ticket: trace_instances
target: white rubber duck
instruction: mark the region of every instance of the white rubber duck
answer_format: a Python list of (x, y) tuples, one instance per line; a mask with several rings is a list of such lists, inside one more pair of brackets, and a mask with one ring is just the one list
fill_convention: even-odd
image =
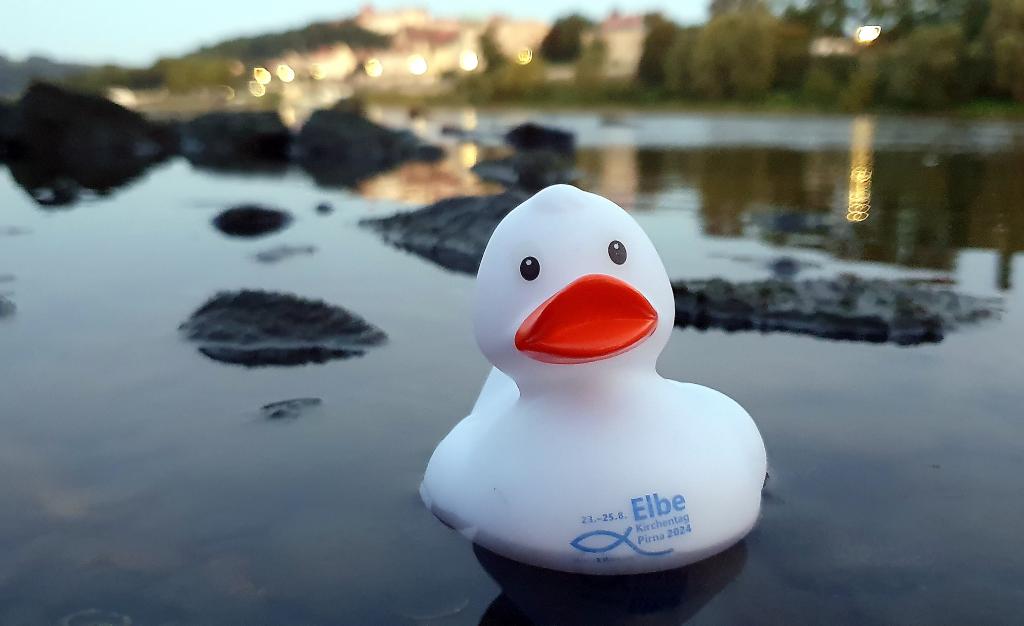
[(663, 379), (654, 366), (673, 329), (675, 307), (669, 279), (654, 246), (633, 218), (611, 201), (565, 184), (544, 189), (509, 213), (496, 228), (486, 248), (478, 273), (474, 309), (476, 339), (494, 367), (473, 409), (438, 446), (429, 463), (419, 492), (432, 513), (479, 545), (511, 559), (556, 570), (594, 574), (640, 573), (680, 567), (724, 550), (746, 536), (757, 520), (766, 472), (766, 453), (759, 431), (745, 410), (725, 395), (705, 387)]

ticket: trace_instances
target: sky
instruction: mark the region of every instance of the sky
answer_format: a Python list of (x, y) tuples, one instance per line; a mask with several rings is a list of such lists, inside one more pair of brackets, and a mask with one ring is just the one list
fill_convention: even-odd
[[(10, 0), (0, 11), (0, 54), (19, 60), (31, 55), (42, 55), (58, 61), (94, 63), (110, 62), (138, 66), (148, 65), (161, 56), (177, 55), (228, 37), (257, 34), (301, 26), (312, 21), (355, 14), (365, 2), (350, 0), (172, 0), (168, 2), (152, 0)], [(514, 17), (552, 18), (575, 11), (600, 18), (615, 8), (623, 12), (643, 12), (659, 10), (683, 22), (699, 22), (705, 15), (707, 0), (491, 0), (377, 0), (373, 5), (379, 9), (412, 5), (424, 7), (441, 16), (481, 17), (497, 12)]]

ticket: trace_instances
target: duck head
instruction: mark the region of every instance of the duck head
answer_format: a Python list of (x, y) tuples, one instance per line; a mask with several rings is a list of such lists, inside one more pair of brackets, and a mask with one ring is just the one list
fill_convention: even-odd
[(521, 389), (545, 383), (561, 384), (570, 381), (596, 381), (638, 370), (653, 372), (656, 360), (668, 340), (674, 321), (674, 300), (665, 268), (649, 238), (629, 214), (608, 199), (565, 185), (556, 185), (542, 190), (509, 213), (497, 226), (485, 250), (477, 277), (474, 310), (476, 339), (483, 353), (497, 367), (516, 380)]

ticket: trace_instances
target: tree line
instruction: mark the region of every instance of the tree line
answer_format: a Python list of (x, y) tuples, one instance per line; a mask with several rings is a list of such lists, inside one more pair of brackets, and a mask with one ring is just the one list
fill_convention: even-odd
[[(750, 103), (776, 101), (854, 111), (879, 107), (928, 110), (947, 109), (978, 101), (1024, 103), (1024, 0), (815, 0), (766, 3), (762, 0), (712, 0), (707, 23), (695, 26), (680, 25), (660, 14), (646, 15), (646, 34), (636, 74), (626, 81), (602, 80), (602, 67), (609, 53), (596, 24), (577, 14), (556, 20), (539, 50), (542, 63), (574, 65), (576, 96), (587, 98), (671, 100)], [(498, 62), (482, 96), (570, 98), (573, 85), (544, 85), (537, 73)], [(881, 37), (867, 45), (854, 45), (852, 36), (857, 25), (881, 25)], [(846, 44), (833, 54), (812, 54), (812, 42), (831, 39)]]

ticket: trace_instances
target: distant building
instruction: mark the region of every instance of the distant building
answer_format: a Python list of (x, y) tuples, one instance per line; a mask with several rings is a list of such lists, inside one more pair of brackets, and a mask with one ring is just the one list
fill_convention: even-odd
[(362, 28), (383, 35), (393, 35), (406, 28), (413, 27), (423, 27), (432, 21), (430, 14), (423, 8), (406, 8), (383, 11), (376, 10), (370, 3), (362, 7), (355, 20), (356, 24)]
[(541, 43), (550, 29), (550, 23), (536, 20), (516, 20), (501, 16), (496, 16), (490, 20), (488, 26), (491, 30), (495, 43), (503, 55), (515, 60), (521, 52), (528, 50), (530, 57), (538, 51)]
[(851, 39), (843, 37), (826, 36), (813, 39), (810, 44), (809, 51), (812, 57), (851, 56), (855, 53), (855, 44)]
[(604, 41), (607, 47), (607, 56), (605, 72), (608, 77), (617, 78), (631, 77), (635, 74), (638, 66), (647, 32), (645, 20), (643, 15), (624, 15), (614, 10), (599, 26), (597, 35)]

